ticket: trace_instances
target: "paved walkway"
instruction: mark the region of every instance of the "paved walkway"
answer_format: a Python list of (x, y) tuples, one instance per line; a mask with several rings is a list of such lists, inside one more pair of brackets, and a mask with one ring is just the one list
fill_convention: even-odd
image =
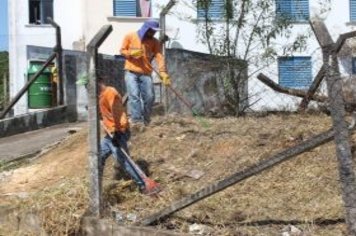
[(87, 122), (82, 122), (80, 123), (67, 123), (53, 126), (37, 130), (11, 136), (2, 138), (0, 138), (0, 161), (8, 161), (27, 156), (31, 156), (39, 153), (42, 149), (63, 139), (68, 136), (72, 133), (81, 129), (87, 125)]

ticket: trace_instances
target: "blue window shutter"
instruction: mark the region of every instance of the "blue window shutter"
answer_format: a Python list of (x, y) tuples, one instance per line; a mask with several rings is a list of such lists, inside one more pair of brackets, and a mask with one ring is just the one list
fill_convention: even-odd
[(276, 11), (277, 17), (291, 17), (292, 11), (291, 13), (292, 9), (291, 4), (291, 0), (276, 0)]
[(284, 58), (279, 58), (279, 84), (282, 86), (289, 87), (293, 87), (294, 84), (293, 79), (293, 74), (295, 74), (290, 72), (293, 72), (293, 67), (294, 61), (292, 57), (282, 57)]
[(279, 63), (279, 84), (282, 86), (292, 88), (304, 88), (302, 89), (308, 88), (311, 84), (312, 78), (312, 74), (311, 57), (280, 57), (278, 61)]
[(137, 15), (137, 9), (136, 0), (114, 0), (113, 4), (114, 16), (131, 16), (136, 17)]
[(350, 0), (350, 21), (356, 21), (356, 0)]
[(212, 0), (211, 3), (211, 5), (209, 11), (210, 17), (213, 19), (222, 18), (224, 14), (224, 0)]
[(309, 1), (307, 0), (292, 0), (292, 4), (291, 5), (292, 9), (291, 10), (292, 14), (292, 18), (296, 21), (300, 22), (301, 21), (307, 21), (309, 18)]
[(276, 0), (276, 13), (277, 17), (284, 17), (288, 18), (293, 21), (300, 22), (304, 22), (308, 20), (309, 18), (309, 0)]
[[(223, 17), (224, 15), (224, 0), (211, 0), (211, 3), (208, 10), (208, 17), (211, 19), (219, 19)], [(198, 17), (200, 19), (205, 17), (205, 9), (198, 7), (197, 11)]]

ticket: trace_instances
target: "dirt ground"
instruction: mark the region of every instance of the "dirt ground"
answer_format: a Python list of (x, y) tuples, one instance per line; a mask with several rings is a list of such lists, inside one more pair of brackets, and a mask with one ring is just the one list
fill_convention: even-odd
[[(132, 135), (130, 142), (130, 150), (133, 158), (149, 172), (151, 177), (160, 183), (164, 189), (156, 199), (139, 193), (132, 181), (127, 179), (113, 180), (113, 161), (109, 159), (104, 174), (103, 197), (106, 208), (106, 217), (111, 218), (116, 212), (116, 221), (122, 215), (121, 223), (130, 224), (141, 220), (172, 202), (275, 154), (331, 127), (330, 117), (322, 114), (269, 115), (262, 117), (249, 117), (214, 119), (210, 118), (170, 116), (154, 118), (152, 123), (144, 132)], [(334, 144), (330, 142), (305, 153), (260, 174), (250, 178), (204, 200), (176, 213), (155, 227), (180, 232), (189, 233), (192, 225), (197, 224), (204, 235), (280, 235), (295, 226), (306, 235), (346, 235), (346, 231)], [(10, 203), (19, 207), (19, 211), (31, 209), (40, 215), (43, 227), (49, 234), (75, 234), (78, 230), (80, 219), (88, 206), (88, 159), (87, 130), (71, 136), (50, 152), (37, 158), (30, 163), (9, 171), (0, 173), (0, 204)], [(187, 172), (194, 170), (204, 174), (201, 178), (195, 179), (187, 176)], [(356, 135), (352, 135), (352, 142), (356, 143)]]

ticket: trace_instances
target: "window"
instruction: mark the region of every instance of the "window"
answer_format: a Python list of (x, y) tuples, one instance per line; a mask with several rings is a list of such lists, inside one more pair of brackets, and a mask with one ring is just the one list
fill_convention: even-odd
[(224, 15), (224, 0), (211, 0), (209, 7), (206, 9), (204, 6), (204, 2), (206, 2), (206, 0), (202, 0), (197, 2), (197, 15), (198, 19), (204, 19), (205, 17), (206, 16), (211, 19), (221, 19)]
[(351, 22), (355, 22), (356, 20), (356, 0), (350, 0), (350, 20)]
[(309, 1), (307, 0), (276, 0), (276, 13), (277, 17), (281, 17), (284, 18), (289, 19), (294, 22), (307, 22), (309, 18)]
[(140, 17), (151, 17), (151, 1), (149, 0), (142, 1), (136, 0), (114, 0), (113, 3), (113, 15), (116, 16)]
[(46, 24), (50, 23), (48, 22), (47, 17), (49, 17), (53, 18), (53, 0), (29, 0), (29, 23), (32, 24)]
[(279, 77), (279, 84), (282, 86), (292, 88), (308, 88), (311, 84), (312, 80), (311, 57), (278, 57)]

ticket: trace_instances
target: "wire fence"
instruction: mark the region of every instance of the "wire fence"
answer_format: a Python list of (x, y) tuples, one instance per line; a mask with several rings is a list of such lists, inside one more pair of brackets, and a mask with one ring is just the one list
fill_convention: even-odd
[[(232, 98), (235, 94), (228, 89), (234, 86), (242, 87), (237, 91), (240, 98), (240, 103), (239, 108), (247, 112), (297, 111), (304, 96), (297, 96), (277, 91), (259, 80), (257, 75), (250, 77), (243, 73), (242, 83), (233, 84), (229, 78), (231, 75), (226, 72), (231, 68), (235, 71), (232, 76), (241, 76), (241, 68), (239, 64), (227, 66), (227, 61), (217, 59), (208, 55), (191, 52), (183, 50), (172, 49), (168, 49), (166, 58), (167, 62), (167, 66), (172, 78), (172, 86), (188, 100), (196, 110), (205, 115), (231, 115), (231, 112), (226, 112), (226, 107), (232, 107), (227, 100), (227, 93)], [(321, 69), (323, 63), (320, 54), (311, 55), (310, 60), (300, 63), (294, 69), (292, 65), (283, 72), (291, 75), (289, 77), (294, 86), (289, 86), (281, 83), (280, 74), (278, 67), (278, 61), (271, 65), (269, 69), (262, 72), (278, 86), (288, 91), (293, 89), (299, 91), (299, 95), (307, 92), (311, 84)], [(104, 75), (109, 79), (108, 83), (116, 88), (123, 94), (125, 94), (124, 67), (124, 58), (121, 56), (113, 56), (101, 54), (99, 58), (97, 71), (99, 75)], [(65, 69), (66, 81), (75, 81), (87, 72), (87, 65), (85, 53), (76, 51), (67, 51), (65, 53)], [(355, 79), (350, 70), (345, 65), (350, 62), (350, 58), (344, 57), (340, 59), (340, 68), (343, 82), (344, 93), (346, 101), (356, 104), (356, 86)], [(163, 98), (165, 91), (155, 73), (153, 73), (155, 87), (156, 103), (164, 102)], [(310, 109), (323, 110), (327, 109), (327, 99), (322, 101), (311, 101), (308, 107)], [(172, 111), (181, 111), (184, 107), (174, 96), (174, 94), (168, 94), (171, 98)], [(325, 81), (323, 81), (316, 91), (316, 95), (327, 98), (327, 91)], [(29, 55), (38, 56), (39, 54), (30, 52)], [(305, 68), (308, 68), (309, 76), (305, 72)], [(302, 82), (302, 87), (298, 83), (298, 79)], [(293, 80), (297, 77), (297, 82)]]
[[(283, 71), (281, 67), (281, 63), (278, 59), (269, 69), (262, 72), (268, 79), (281, 89), (285, 90), (287, 92), (280, 92), (258, 79), (258, 76), (249, 77), (249, 100), (250, 110), (256, 112), (267, 111), (265, 112), (274, 111), (297, 111), (299, 108), (303, 98), (303, 96), (296, 96), (289, 90), (296, 90), (299, 95), (306, 94), (313, 83), (322, 72), (323, 62), (320, 53), (316, 55), (311, 55), (309, 60), (294, 67), (290, 66)], [(342, 56), (338, 58), (340, 74), (340, 78), (342, 82), (342, 90), (344, 99), (347, 107), (354, 106), (353, 104), (356, 104), (356, 76), (353, 72), (352, 65), (352, 55)], [(328, 95), (325, 79), (322, 79), (321, 84), (316, 88), (315, 94), (326, 99), (321, 101), (312, 99), (308, 106), (309, 109), (325, 111), (327, 109), (328, 103), (327, 99)], [(290, 79), (289, 84), (283, 81), (283, 76), (287, 76)], [(330, 73), (330, 71), (326, 69), (326, 73)]]

